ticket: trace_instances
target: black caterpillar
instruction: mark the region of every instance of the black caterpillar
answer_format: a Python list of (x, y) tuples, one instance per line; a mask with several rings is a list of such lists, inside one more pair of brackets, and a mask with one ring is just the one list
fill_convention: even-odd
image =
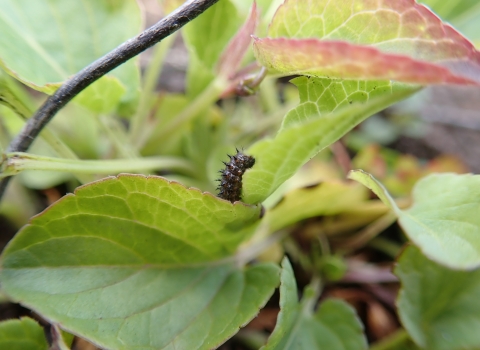
[(242, 183), (242, 177), (245, 171), (250, 168), (255, 164), (255, 158), (247, 155), (237, 150), (237, 154), (232, 156), (228, 155), (231, 161), (227, 162), (222, 162), (226, 165), (225, 169), (219, 171), (221, 174), (221, 178), (217, 180), (220, 184), (217, 189), (219, 192), (218, 197), (232, 202), (238, 201), (241, 199)]

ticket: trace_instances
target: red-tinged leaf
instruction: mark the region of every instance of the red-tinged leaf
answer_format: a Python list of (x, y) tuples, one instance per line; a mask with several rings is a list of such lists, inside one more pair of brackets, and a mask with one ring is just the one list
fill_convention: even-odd
[(377, 80), (395, 80), (400, 82), (420, 84), (424, 85), (445, 83), (471, 85), (478, 84), (473, 80), (455, 75), (449, 69), (437, 64), (417, 60), (404, 55), (384, 53), (373, 47), (358, 45), (340, 41), (323, 41), (316, 39), (295, 39), (279, 38), (275, 39), (269, 38), (261, 39), (255, 38), (254, 51), (259, 61), (271, 71), (277, 73), (310, 75), (322, 77), (335, 77), (344, 79)]
[(243, 26), (232, 39), (221, 55), (217, 69), (218, 74), (225, 76), (230, 78), (234, 76), (242, 61), (242, 60), (250, 45), (251, 37), (255, 32), (258, 21), (258, 15), (256, 2), (254, 2), (251, 9), (250, 14)]
[(319, 0), (286, 0), (284, 4), (279, 8), (269, 28), (269, 37), (306, 38), (315, 38), (327, 40), (344, 40), (354, 44), (373, 45), (381, 51), (391, 53), (404, 54), (416, 59), (432, 62), (464, 60), (480, 64), (480, 55), (469, 41), (449, 25), (445, 24), (428, 8), (411, 0), (345, 0), (341, 1)]

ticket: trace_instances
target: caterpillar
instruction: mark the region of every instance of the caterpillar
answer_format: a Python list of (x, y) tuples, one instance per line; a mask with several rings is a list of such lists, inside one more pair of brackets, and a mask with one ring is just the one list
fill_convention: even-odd
[(219, 171), (221, 174), (221, 178), (217, 180), (220, 184), (217, 189), (219, 192), (217, 196), (220, 198), (233, 202), (241, 200), (242, 182), (242, 177), (245, 171), (250, 168), (255, 164), (255, 158), (247, 155), (237, 149), (237, 153), (234, 155), (228, 155), (230, 162), (223, 162), (226, 168)]

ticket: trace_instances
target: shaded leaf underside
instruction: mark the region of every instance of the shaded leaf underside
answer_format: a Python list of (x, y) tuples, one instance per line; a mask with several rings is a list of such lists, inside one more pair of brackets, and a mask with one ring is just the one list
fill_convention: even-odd
[(463, 175), (451, 174), (432, 174), (420, 180), (416, 185), (413, 192), (413, 204), (409, 209), (401, 210), (383, 186), (371, 175), (361, 171), (354, 171), (349, 174), (350, 178), (360, 182), (375, 192), (382, 201), (395, 211), (401, 225), (408, 236), (422, 251), (428, 258), (453, 269), (474, 269), (480, 267), (480, 218), (478, 214), (480, 210), (480, 176), (468, 174)]
[(74, 195), (68, 195), (37, 216), (17, 234), (3, 253), (1, 279), (3, 290), (15, 300), (36, 311), (54, 323), (103, 347), (118, 349), (210, 349), (219, 345), (238, 331), (239, 327), (251, 320), (268, 299), (278, 283), (278, 267), (272, 264), (261, 264), (244, 268), (233, 263), (233, 256), (239, 245), (248, 238), (258, 221), (260, 208), (238, 202), (233, 204), (213, 196), (155, 176), (121, 175), (92, 183), (78, 188)]

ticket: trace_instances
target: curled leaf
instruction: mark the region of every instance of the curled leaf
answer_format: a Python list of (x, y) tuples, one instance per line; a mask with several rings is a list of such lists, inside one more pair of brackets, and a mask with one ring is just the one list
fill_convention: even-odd
[(421, 85), (449, 83), (453, 84), (476, 85), (475, 81), (455, 74), (445, 67), (435, 64), (414, 59), (404, 55), (384, 53), (373, 47), (357, 45), (341, 41), (323, 41), (316, 39), (293, 39), (279, 38), (275, 39), (267, 38), (263, 39), (255, 38), (254, 49), (258, 60), (272, 72), (290, 75), (295, 74), (346, 79), (371, 80), (375, 79), (382, 80), (393, 80), (406, 83), (423, 84)]

